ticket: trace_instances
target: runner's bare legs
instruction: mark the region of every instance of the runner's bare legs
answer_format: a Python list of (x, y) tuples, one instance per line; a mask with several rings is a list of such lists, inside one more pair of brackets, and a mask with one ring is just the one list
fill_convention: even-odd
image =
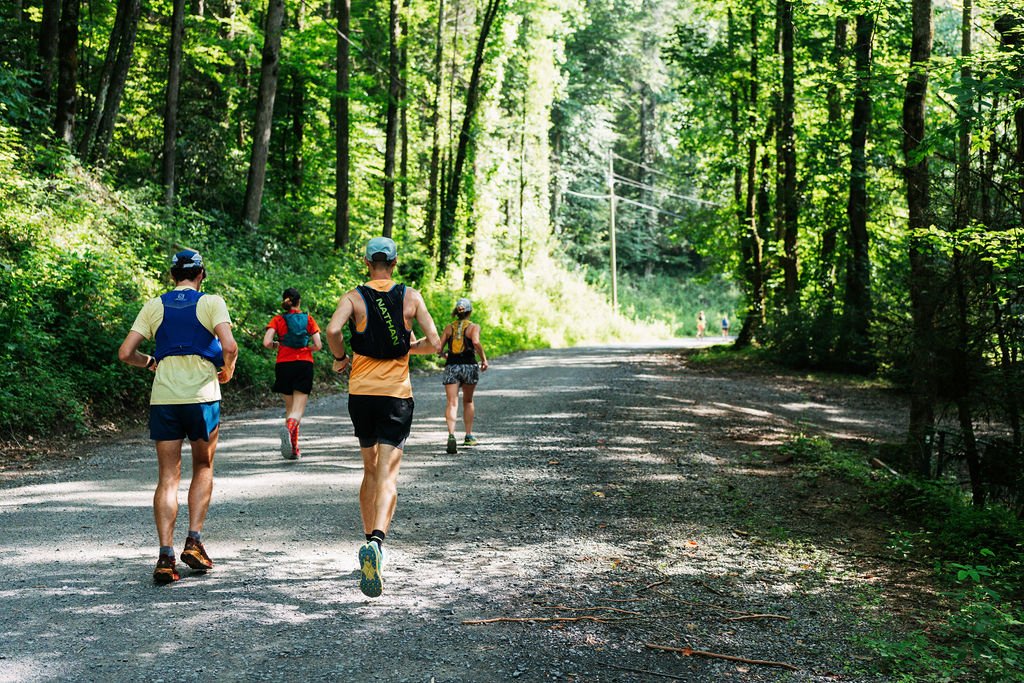
[(472, 429), (475, 416), (475, 405), (473, 399), (475, 391), (476, 385), (470, 384), (462, 384), (463, 408), (463, 418), (466, 435), (474, 433)]
[[(173, 546), (174, 530), (178, 509), (178, 493), (181, 475), (181, 455), (183, 440), (156, 441), (158, 468), (158, 481), (153, 500), (154, 517), (161, 546)], [(211, 435), (210, 441), (191, 441), (193, 470), (188, 496), (190, 530), (201, 531), (209, 506), (212, 494), (213, 459), (219, 433), (219, 427)]]
[(209, 441), (191, 441), (193, 472), (188, 494), (189, 520), (189, 531), (202, 531), (212, 497), (213, 483), (213, 462), (219, 436), (219, 427), (210, 434)]
[(286, 413), (286, 419), (294, 419), (301, 421), (308, 402), (308, 394), (296, 391), (293, 391), (292, 395), (284, 394)]
[(360, 510), (365, 534), (369, 534), (375, 529), (387, 532), (397, 504), (397, 480), (403, 451), (389, 444), (378, 444), (373, 447), (360, 449), (363, 460), (364, 474), (359, 493)]
[(458, 404), (458, 399), (459, 383), (445, 384), (445, 389), (447, 402), (446, 404), (445, 417), (449, 434), (454, 434), (456, 428)]
[(158, 481), (153, 500), (154, 517), (161, 546), (173, 546), (174, 527), (178, 509), (178, 492), (181, 470), (181, 452), (183, 440), (159, 440), (155, 442), (158, 464)]

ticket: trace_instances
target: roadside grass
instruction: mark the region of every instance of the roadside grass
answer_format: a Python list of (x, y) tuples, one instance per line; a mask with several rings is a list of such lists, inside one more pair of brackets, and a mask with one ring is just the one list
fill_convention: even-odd
[[(932, 578), (941, 598), (937, 607), (915, 607), (921, 628), (902, 633), (893, 630), (891, 621), (877, 621), (875, 633), (859, 642), (878, 656), (879, 672), (898, 681), (1024, 681), (1024, 531), (1024, 525), (1003, 507), (974, 508), (959, 488), (902, 475), (896, 477), (869, 468), (864, 453), (838, 447), (826, 439), (799, 436), (778, 448), (779, 453), (790, 457), (799, 477), (834, 476), (862, 488), (875, 507), (889, 514), (891, 540), (887, 549), (894, 562), (908, 561), (933, 567)], [(876, 600), (869, 592), (861, 597), (866, 608)]]
[[(907, 474), (892, 475), (869, 465), (871, 455), (880, 456), (887, 462), (898, 462), (902, 447), (894, 443), (858, 449), (823, 438), (799, 435), (784, 444), (768, 450), (768, 454), (790, 462), (797, 479), (806, 483), (800, 490), (809, 495), (823, 476), (843, 481), (863, 492), (861, 507), (850, 512), (880, 514), (891, 529), (886, 553), (894, 563), (907, 562), (907, 566), (930, 567), (931, 583), (936, 592), (926, 604), (909, 604), (918, 627), (905, 632), (894, 631), (892, 619), (879, 615), (872, 635), (856, 642), (873, 652), (877, 662), (852, 664), (858, 671), (870, 666), (889, 680), (941, 682), (951, 681), (1024, 682), (1024, 522), (1003, 506), (974, 507), (968, 494), (954, 482), (923, 480)], [(779, 368), (765, 349), (715, 347), (687, 353), (687, 362), (724, 371), (767, 373)], [(739, 493), (731, 492), (723, 499), (763, 528), (779, 543), (787, 540), (786, 528), (753, 511)], [(888, 380), (816, 372), (805, 375), (808, 380), (850, 387), (892, 388)], [(872, 585), (856, 595), (868, 614), (886, 596)]]

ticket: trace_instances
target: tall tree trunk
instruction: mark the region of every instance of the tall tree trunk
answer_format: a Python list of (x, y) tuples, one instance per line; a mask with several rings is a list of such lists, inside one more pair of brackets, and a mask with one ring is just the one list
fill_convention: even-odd
[[(844, 81), (848, 31), (848, 20), (844, 17), (837, 17), (835, 24), (834, 41), (831, 63), (834, 75), (830, 82), (826, 96), (828, 115), (829, 142), (838, 143), (834, 133), (840, 129), (843, 112), (841, 93), (838, 84)], [(836, 283), (835, 254), (840, 226), (839, 221), (832, 219), (823, 227), (818, 277), (824, 300), (824, 315), (823, 328), (826, 332), (831, 329), (831, 323), (835, 308), (835, 287)], [(830, 169), (840, 168), (841, 156), (838, 144), (833, 144), (828, 153)]]
[(967, 286), (966, 257), (962, 250), (957, 249), (953, 257), (956, 299), (957, 321), (957, 339), (952, 370), (952, 383), (956, 388), (955, 400), (962, 440), (962, 445), (971, 483), (973, 505), (980, 507), (985, 503), (985, 492), (982, 481), (980, 456), (974, 430), (971, 391), (974, 383), (970, 367), (971, 344), (969, 331)]
[(436, 255), (435, 236), (439, 179), (440, 149), (440, 137), (439, 132), (440, 116), (439, 112), (442, 84), (443, 40), (444, 9), (445, 5), (444, 0), (438, 0), (437, 26), (435, 37), (435, 48), (432, 69), (432, 84), (434, 88), (429, 118), (432, 135), (431, 155), (429, 168), (428, 191), (424, 240), (428, 256), (432, 262)]
[(172, 9), (171, 32), (169, 44), (168, 75), (165, 110), (162, 164), (162, 180), (164, 187), (164, 202), (167, 207), (173, 207), (176, 193), (175, 182), (176, 147), (183, 44), (185, 0), (174, 0)]
[[(957, 345), (953, 367), (954, 376), (952, 383), (957, 392), (956, 401), (963, 446), (972, 486), (973, 505), (983, 506), (985, 495), (981, 479), (981, 464), (974, 431), (971, 395), (975, 383), (971, 369), (971, 350), (967, 288), (969, 275), (967, 254), (956, 239), (953, 257), (957, 310)], [(960, 98), (961, 106), (959, 111), (958, 154), (955, 193), (954, 230), (961, 235), (970, 224), (973, 212), (971, 173), (971, 130), (974, 102), (969, 92), (965, 97)], [(963, 0), (961, 34), (961, 84), (966, 85), (974, 79), (969, 61), (972, 51), (973, 0)]]
[(524, 274), (525, 260), (525, 213), (524, 209), (526, 190), (526, 176), (525, 172), (526, 156), (525, 138), (526, 134), (526, 122), (527, 94), (525, 88), (522, 93), (521, 106), (521, 118), (519, 126), (518, 173), (518, 233), (517, 256), (517, 272), (520, 277)]
[(911, 397), (908, 441), (918, 474), (928, 475), (930, 471), (930, 450), (927, 444), (927, 435), (933, 429), (936, 391), (934, 375), (935, 310), (939, 293), (932, 288), (938, 287), (934, 255), (925, 235), (931, 224), (928, 156), (920, 150), (925, 133), (928, 78), (928, 63), (931, 56), (933, 28), (931, 0), (912, 0), (912, 37), (909, 75), (904, 96), (902, 120), (903, 136), (904, 173), (907, 189), (910, 274), (909, 288), (912, 316)]
[(382, 235), (390, 238), (393, 232), (394, 214), (396, 153), (398, 132), (398, 101), (400, 97), (399, 64), (399, 0), (389, 0), (389, 48), (388, 71), (388, 98), (386, 110), (386, 131), (384, 173), (384, 206)]
[(297, 71), (293, 75), (291, 85), (291, 139), (292, 143), (290, 165), (291, 169), (290, 180), (291, 197), (296, 198), (300, 196), (304, 181), (304, 158), (303, 153), (304, 137), (305, 80), (303, 74)]
[(1024, 444), (1024, 431), (1021, 424), (1020, 413), (1020, 403), (1015, 363), (1011, 353), (1007, 330), (1002, 307), (995, 297), (991, 297), (993, 304), (993, 317), (1000, 357), (1000, 368), (1003, 381), (1002, 391), (1005, 404), (1005, 412), (1011, 427), (1012, 441), (1014, 447), (1019, 448)]
[(339, 249), (347, 245), (349, 238), (349, 169), (350, 165), (349, 124), (349, 69), (350, 0), (335, 0), (337, 19), (336, 62), (336, 89), (334, 101), (334, 109), (336, 130), (335, 189), (335, 217), (334, 248)]
[[(985, 151), (980, 154), (981, 163), (979, 195), (981, 220), (984, 225), (989, 226), (993, 224), (992, 198), (996, 189), (995, 178), (995, 171), (999, 158), (1000, 149), (997, 130), (989, 130), (984, 146)], [(991, 111), (999, 111), (1001, 102), (1000, 93), (993, 93), (991, 105)], [(978, 76), (980, 81), (986, 80), (983, 74)]]
[(852, 124), (849, 193), (847, 209), (849, 228), (847, 241), (849, 250), (844, 307), (845, 318), (843, 347), (851, 364), (859, 369), (871, 367), (869, 326), (872, 315), (872, 303), (870, 285), (869, 235), (867, 230), (868, 208), (866, 147), (871, 121), (872, 106), (871, 85), (872, 56), (875, 21), (874, 15), (862, 14), (856, 17), (854, 54), (856, 75)]
[(253, 133), (253, 139), (250, 163), (248, 174), (243, 217), (244, 222), (254, 227), (259, 224), (266, 173), (266, 168), (271, 135), (274, 104), (277, 88), (282, 28), (284, 16), (284, 0), (269, 0), (261, 65), (261, 72), (257, 103), (257, 112)]
[[(777, 220), (779, 215), (772, 212), (771, 182), (772, 178), (772, 156), (768, 151), (771, 147), (774, 138), (777, 142), (776, 129), (777, 116), (773, 116), (768, 120), (766, 129), (762, 140), (760, 164), (761, 164), (756, 202), (756, 209), (758, 232), (762, 247), (772, 240), (773, 232), (782, 224)], [(762, 287), (765, 288), (769, 278), (768, 264), (762, 259)], [(764, 295), (767, 301), (767, 290)], [(778, 183), (776, 189), (781, 189)]]
[(123, 35), (121, 39), (109, 92), (98, 129), (93, 156), (96, 160), (102, 163), (107, 159), (120, 106), (123, 96), (132, 59), (136, 38), (141, 8), (141, 0), (130, 0)]
[(73, 144), (74, 130), (77, 102), (78, 55), (80, 0), (62, 0), (59, 35), (58, 54), (58, 76), (57, 99), (55, 118), (55, 133), (69, 147)]
[[(473, 287), (475, 275), (475, 255), (477, 243), (477, 221), (471, 218), (467, 221), (463, 284), (464, 291), (471, 292)], [(472, 179), (476, 177), (477, 170), (476, 163), (476, 146), (469, 146), (468, 151)], [(471, 181), (470, 194), (471, 201), (473, 193)], [(476, 208), (471, 205), (470, 211)]]
[(643, 165), (639, 167), (638, 179), (643, 186), (641, 196), (643, 203), (651, 207), (644, 214), (643, 224), (645, 240), (649, 246), (643, 256), (646, 277), (651, 276), (657, 257), (657, 251), (654, 245), (658, 234), (658, 219), (657, 200), (654, 187), (656, 180), (655, 175), (652, 171), (656, 155), (656, 104), (654, 94), (649, 83), (643, 82), (640, 88), (640, 110), (639, 114), (640, 124), (640, 160)]
[(91, 112), (80, 140), (78, 150), (79, 157), (84, 160), (91, 160), (93, 147), (97, 136), (101, 119), (105, 109), (116, 67), (118, 54), (121, 48), (122, 40), (133, 0), (118, 0), (117, 9), (107, 48), (98, 86), (92, 105)]
[(402, 14), (401, 28), (399, 105), (400, 109), (399, 134), (399, 169), (400, 185), (399, 189), (400, 209), (400, 219), (402, 227), (407, 227), (408, 222), (409, 174), (409, 140), (408, 117), (408, 90), (407, 86), (408, 74), (408, 53), (409, 25), (407, 12)]
[(480, 94), (481, 73), (484, 65), (485, 51), (492, 27), (501, 5), (502, 0), (488, 0), (481, 23), (470, 80), (466, 94), (465, 109), (452, 170), (441, 211), (441, 246), (438, 270), (441, 275), (446, 274), (451, 252), (463, 170), (471, 140), (471, 133)]
[(759, 36), (758, 15), (756, 11), (751, 13), (750, 24), (751, 55), (749, 69), (749, 92), (747, 100), (748, 113), (746, 183), (746, 195), (741, 244), (741, 248), (748, 301), (743, 324), (735, 343), (736, 348), (748, 346), (755, 341), (765, 319), (765, 305), (762, 252), (762, 241), (759, 231), (756, 202), (757, 192), (756, 184), (758, 149), (757, 137), (754, 133), (757, 117), (759, 78), (758, 67)]
[[(736, 213), (737, 222), (742, 232), (746, 226), (743, 201), (743, 166), (740, 160), (741, 149), (740, 106), (740, 85), (737, 79), (733, 77), (730, 89), (731, 156), (733, 160), (733, 200)], [(734, 18), (732, 8), (729, 6), (727, 21), (727, 37), (730, 69), (735, 72), (739, 71), (739, 62), (736, 52), (736, 46)]]
[(780, 260), (784, 277), (784, 291), (788, 309), (792, 314), (798, 305), (797, 297), (799, 284), (798, 276), (797, 245), (798, 235), (796, 159), (794, 122), (795, 108), (793, 0), (781, 0), (781, 32), (783, 67), (782, 80), (781, 118), (779, 135), (782, 171), (781, 196), (783, 240), (783, 254)]
[(33, 94), (41, 102), (49, 104), (52, 97), (53, 83), (57, 66), (56, 62), (59, 45), (61, 0), (42, 0), (42, 18), (39, 32), (38, 51), (38, 67), (39, 83)]
[(462, 10), (462, 2), (454, 0), (455, 16), (454, 24), (451, 34), (451, 45), (449, 65), (450, 74), (447, 85), (447, 139), (444, 145), (444, 160), (440, 185), (438, 205), (439, 234), (438, 241), (437, 276), (446, 275), (448, 264), (455, 239), (455, 219), (447, 222), (443, 219), (447, 200), (448, 186), (451, 181), (456, 143), (454, 105), (460, 81), (458, 70), (459, 62), (460, 25)]

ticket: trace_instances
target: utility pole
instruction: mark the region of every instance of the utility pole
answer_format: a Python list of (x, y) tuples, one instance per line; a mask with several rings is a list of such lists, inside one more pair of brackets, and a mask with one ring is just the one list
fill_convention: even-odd
[(614, 181), (613, 151), (609, 151), (608, 176), (608, 182), (610, 217), (609, 231), (610, 247), (610, 262), (613, 312), (617, 317), (618, 312), (617, 293), (617, 266), (616, 243), (616, 199)]

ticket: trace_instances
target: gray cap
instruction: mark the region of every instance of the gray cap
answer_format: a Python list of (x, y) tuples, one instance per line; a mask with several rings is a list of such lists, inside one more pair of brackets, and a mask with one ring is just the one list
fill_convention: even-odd
[[(397, 247), (395, 243), (392, 239), (383, 236), (370, 239), (366, 245), (365, 254), (365, 258), (370, 261), (394, 261), (397, 257)], [(379, 254), (383, 254), (383, 259), (374, 257)]]
[(455, 313), (470, 313), (473, 309), (471, 301), (467, 298), (459, 298), (456, 302), (454, 310)]

